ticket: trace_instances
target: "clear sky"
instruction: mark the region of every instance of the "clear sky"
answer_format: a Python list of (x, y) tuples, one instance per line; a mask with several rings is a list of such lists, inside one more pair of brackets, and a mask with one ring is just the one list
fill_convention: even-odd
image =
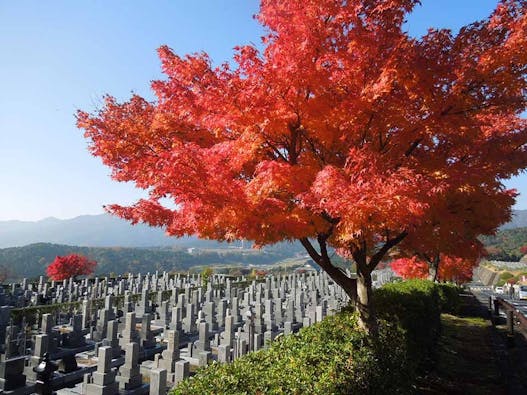
[[(46, 217), (71, 218), (79, 215), (103, 213), (102, 205), (112, 203), (129, 204), (144, 194), (129, 185), (110, 180), (109, 170), (88, 153), (86, 140), (75, 126), (74, 112), (78, 109), (93, 111), (98, 107), (104, 94), (109, 93), (121, 100), (127, 99), (132, 91), (151, 99), (150, 80), (162, 78), (155, 49), (165, 43), (180, 54), (204, 51), (218, 64), (231, 59), (233, 46), (252, 42), (258, 45), (263, 31), (252, 17), (258, 10), (258, 0), (159, 0), (155, 1), (123, 0), (52, 0), (46, 1), (34, 0), (0, 1), (0, 143), (0, 220), (38, 220)], [(462, 25), (487, 16), (496, 5), (498, 0), (422, 0), (423, 5), (418, 7), (409, 18), (407, 26), (412, 35), (422, 35), (430, 26), (452, 28), (455, 32)], [(505, 182), (508, 187), (515, 188), (521, 193), (516, 208), (527, 209), (527, 174)]]

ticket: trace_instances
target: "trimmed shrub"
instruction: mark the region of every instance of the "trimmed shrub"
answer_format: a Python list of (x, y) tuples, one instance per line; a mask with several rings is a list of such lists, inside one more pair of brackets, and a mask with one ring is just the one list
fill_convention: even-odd
[(379, 317), (388, 320), (399, 322), (406, 333), (406, 342), (410, 360), (414, 362), (414, 368), (423, 372), (436, 358), (436, 346), (439, 338), (441, 327), (440, 321), (441, 307), (438, 285), (428, 280), (419, 280), (415, 279), (397, 283), (386, 284), (383, 288), (375, 290), (374, 299)]
[(334, 316), (328, 317), (322, 322), (301, 330), (298, 334), (279, 339), (272, 343), (269, 349), (252, 353), (229, 364), (221, 364), (215, 363), (198, 371), (196, 376), (180, 383), (172, 393), (179, 394), (325, 394), (409, 393), (413, 379), (406, 357), (404, 334), (394, 323), (380, 321), (380, 338), (374, 341), (363, 331), (358, 328), (356, 315), (344, 311)]
[(445, 313), (456, 314), (458, 313), (460, 308), (461, 302), (460, 294), (463, 292), (462, 288), (452, 283), (440, 283), (436, 284), (438, 288), (441, 312)]

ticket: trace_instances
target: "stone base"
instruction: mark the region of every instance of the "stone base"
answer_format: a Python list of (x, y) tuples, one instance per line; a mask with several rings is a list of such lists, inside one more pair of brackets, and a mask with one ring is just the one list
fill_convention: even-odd
[(118, 386), (117, 382), (115, 382), (110, 384), (103, 386), (91, 383), (86, 385), (86, 395), (114, 395), (119, 394)]
[(25, 357), (24, 356), (20, 357), (17, 357), (0, 361), (0, 390), (9, 391), (20, 387), (24, 387), (26, 383), (26, 376), (23, 374), (25, 365)]

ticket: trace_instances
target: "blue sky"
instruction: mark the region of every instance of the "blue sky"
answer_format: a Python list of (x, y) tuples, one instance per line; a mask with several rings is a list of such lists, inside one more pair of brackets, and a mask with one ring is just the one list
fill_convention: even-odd
[[(233, 46), (252, 42), (258, 44), (263, 31), (251, 16), (258, 11), (258, 0), (155, 1), (121, 0), (59, 0), (40, 1), (39, 0), (0, 1), (0, 144), (0, 220), (36, 220), (51, 216), (65, 218), (103, 212), (102, 205), (112, 203), (130, 204), (144, 194), (132, 186), (112, 181), (107, 168), (87, 152), (87, 142), (75, 125), (74, 112), (78, 109), (92, 111), (99, 105), (104, 94), (109, 93), (122, 100), (127, 99), (132, 91), (151, 99), (150, 80), (162, 78), (155, 49), (165, 43), (180, 54), (207, 51), (216, 64), (230, 60)], [(448, 27), (455, 31), (463, 25), (487, 16), (496, 5), (497, 0), (422, 0), (423, 4), (409, 17), (408, 28), (412, 35), (421, 35), (430, 27)], [(527, 210), (527, 174), (505, 183), (522, 193), (516, 208)]]

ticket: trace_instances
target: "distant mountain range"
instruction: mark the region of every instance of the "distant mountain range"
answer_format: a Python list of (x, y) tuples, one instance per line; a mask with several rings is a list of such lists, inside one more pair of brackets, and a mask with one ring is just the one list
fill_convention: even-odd
[(80, 246), (99, 247), (184, 247), (218, 248), (227, 245), (213, 241), (201, 240), (195, 237), (176, 238), (166, 236), (164, 230), (157, 228), (153, 228), (143, 224), (131, 225), (129, 222), (108, 214), (86, 215), (64, 220), (50, 217), (36, 222), (14, 220), (8, 221), (0, 221), (0, 248), (17, 247), (35, 243), (49, 243)]
[[(65, 220), (49, 218), (34, 222), (24, 221), (0, 221), (0, 248), (17, 247), (35, 243), (51, 243), (67, 245), (98, 247), (173, 247), (188, 248), (192, 247), (205, 248), (227, 248), (229, 244), (205, 240), (201, 240), (195, 237), (176, 238), (166, 236), (163, 230), (158, 228), (153, 228), (143, 224), (133, 225), (126, 221), (107, 214), (87, 215)], [(502, 230), (522, 227), (527, 227), (527, 210), (515, 210), (513, 214), (512, 221), (502, 226)]]
[(511, 222), (508, 223), (503, 225), (500, 229), (503, 230), (518, 228), (527, 227), (527, 210), (513, 210), (513, 214)]

